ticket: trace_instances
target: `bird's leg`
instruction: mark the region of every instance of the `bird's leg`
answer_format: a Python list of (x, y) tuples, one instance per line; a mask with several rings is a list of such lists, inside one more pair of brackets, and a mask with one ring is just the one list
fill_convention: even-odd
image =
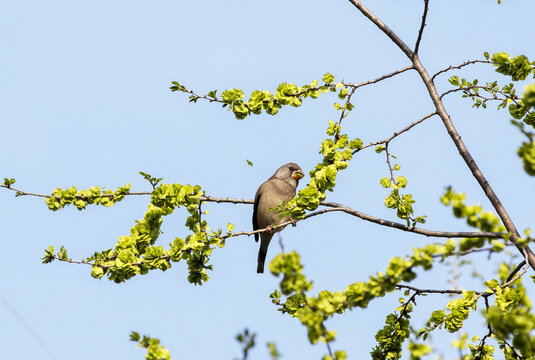
[(271, 233), (273, 228), (272, 227), (271, 225), (267, 225), (266, 228), (265, 227), (267, 233)]
[(297, 221), (292, 218), (290, 218), (290, 220), (292, 227), (296, 227)]

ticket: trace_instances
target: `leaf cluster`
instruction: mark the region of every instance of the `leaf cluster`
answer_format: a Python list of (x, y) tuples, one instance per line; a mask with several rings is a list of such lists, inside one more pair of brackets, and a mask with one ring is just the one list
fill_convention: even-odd
[[(343, 291), (332, 292), (325, 290), (320, 292), (316, 297), (307, 295), (312, 287), (312, 282), (303, 275), (299, 255), (294, 252), (286, 254), (279, 254), (269, 265), (270, 271), (276, 276), (283, 276), (280, 285), (280, 290), (275, 290), (270, 296), (273, 302), (283, 314), (287, 313), (301, 322), (306, 327), (310, 343), (314, 344), (321, 340), (327, 343), (335, 341), (335, 332), (326, 330), (324, 323), (327, 319), (337, 314), (341, 314), (356, 307), (366, 308), (370, 301), (378, 297), (382, 297), (387, 293), (394, 291), (399, 283), (413, 280), (417, 276), (413, 269), (420, 268), (427, 270), (431, 269), (435, 258), (448, 254), (452, 254), (455, 249), (455, 241), (449, 241), (445, 244), (430, 244), (422, 248), (414, 248), (414, 255), (404, 258), (396, 257), (391, 260), (385, 272), (371, 276), (367, 282), (358, 282), (351, 284)], [(378, 359), (398, 349), (401, 357), (401, 345), (395, 346), (394, 342), (399, 340), (400, 344), (406, 339), (404, 331), (408, 325), (408, 307), (403, 315), (406, 322), (394, 323), (393, 318), (387, 318), (387, 325), (378, 335), (378, 346), (374, 351)], [(393, 339), (392, 335), (393, 331), (401, 331)], [(287, 295), (285, 301), (282, 300), (282, 295)]]
[(270, 115), (275, 115), (284, 106), (300, 107), (305, 98), (317, 99), (320, 95), (330, 91), (335, 93), (340, 87), (339, 95), (340, 99), (344, 99), (348, 92), (347, 87), (343, 82), (335, 83), (335, 77), (327, 72), (322, 78), (323, 84), (319, 84), (318, 80), (314, 80), (309, 84), (301, 86), (291, 83), (283, 83), (279, 84), (274, 95), (269, 90), (255, 90), (250, 94), (249, 99), (245, 99), (245, 95), (242, 89), (225, 89), (218, 98), (217, 90), (213, 90), (204, 95), (199, 95), (195, 93), (176, 81), (172, 82), (171, 91), (175, 91), (189, 93), (190, 102), (196, 102), (200, 99), (205, 99), (211, 102), (217, 102), (221, 103), (231, 111), (237, 119), (241, 120), (253, 114), (257, 115), (264, 112)]
[[(426, 223), (426, 215), (418, 216), (414, 216), (414, 212), (413, 205), (416, 201), (413, 199), (412, 194), (401, 194), (400, 189), (406, 188), (408, 182), (406, 178), (402, 176), (398, 176), (394, 179), (394, 171), (399, 171), (401, 168), (399, 164), (396, 164), (390, 168), (391, 178), (383, 177), (380, 181), (380, 183), (383, 188), (391, 188), (392, 190), (390, 194), (384, 199), (384, 205), (388, 208), (396, 210), (397, 217), (406, 221), (408, 226), (414, 227), (417, 223)], [(379, 153), (385, 151), (387, 158), (387, 163), (390, 164), (389, 157), (395, 157), (387, 152), (385, 147), (381, 146), (376, 147), (376, 152)]]
[[(479, 205), (466, 205), (465, 201), (466, 197), (466, 193), (456, 193), (451, 186), (446, 188), (444, 195), (440, 199), (443, 204), (447, 206), (451, 206), (454, 216), (458, 218), (464, 218), (469, 226), (476, 228), (484, 232), (506, 232), (506, 229), (499, 218), (491, 211), (484, 212), (483, 208)], [(482, 248), (486, 241), (492, 245), (494, 251), (500, 251), (505, 247), (505, 243), (500, 240), (485, 238), (462, 238), (459, 243), (459, 251), (467, 251), (476, 248)]]
[(77, 190), (76, 185), (66, 189), (56, 188), (45, 201), (50, 210), (55, 211), (59, 210), (69, 205), (74, 205), (79, 210), (85, 209), (88, 204), (101, 205), (109, 207), (122, 200), (130, 191), (130, 183), (127, 183), (124, 187), (120, 187), (113, 191), (110, 189), (101, 189), (98, 185), (85, 190)]
[[(474, 101), (473, 107), (480, 108), (478, 107), (487, 108), (487, 101), (498, 101), (497, 109), (503, 109), (507, 107), (511, 116), (515, 119), (520, 120), (533, 127), (535, 126), (535, 114), (532, 110), (535, 106), (535, 83), (530, 84), (524, 88), (524, 95), (521, 97), (517, 95), (514, 83), (499, 86), (497, 81), (487, 82), (485, 86), (478, 85), (478, 80), (469, 81), (463, 78), (457, 76), (453, 76), (448, 79), (451, 84), (463, 90), (463, 97), (470, 98)], [(510, 77), (513, 82), (525, 80), (531, 73), (535, 79), (535, 62), (530, 62), (528, 58), (523, 55), (512, 57), (508, 54), (503, 52), (493, 54), (490, 58), (489, 53), (485, 53), (486, 60), (490, 59), (495, 67), (497, 72)]]
[(138, 343), (137, 347), (141, 348), (145, 348), (147, 351), (145, 358), (147, 360), (171, 360), (171, 356), (170, 353), (164, 346), (160, 345), (160, 340), (156, 338), (152, 338), (146, 335), (140, 336), (139, 333), (133, 331), (130, 335), (130, 340)]
[[(147, 175), (156, 186), (151, 194), (151, 202), (143, 218), (136, 223), (130, 230), (130, 235), (121, 236), (113, 249), (109, 249), (96, 253), (82, 262), (92, 264), (91, 276), (98, 279), (107, 276), (110, 280), (119, 283), (129, 279), (138, 274), (147, 274), (149, 270), (157, 269), (165, 271), (171, 267), (171, 263), (183, 260), (187, 262), (189, 274), (188, 281), (199, 286), (209, 278), (206, 270), (211, 270), (213, 266), (207, 264), (212, 252), (215, 248), (224, 246), (224, 237), (221, 230), (213, 231), (207, 226), (207, 222), (201, 218), (201, 203), (200, 198), (204, 193), (199, 186), (160, 183), (161, 179), (155, 179)], [(51, 197), (47, 198), (47, 203), (52, 210), (56, 210), (69, 204), (79, 201), (86, 203), (99, 203), (106, 199), (111, 205), (128, 194), (129, 184), (125, 188), (121, 188), (110, 197), (98, 196), (98, 192), (92, 190), (86, 191), (76, 191), (75, 187), (66, 190), (56, 189)], [(189, 213), (185, 224), (191, 233), (183, 239), (177, 236), (169, 245), (167, 251), (161, 246), (155, 245), (161, 233), (161, 228), (163, 217), (172, 214), (178, 207), (184, 207)], [(49, 247), (43, 258), (43, 263), (49, 263), (55, 259), (72, 262), (64, 252), (54, 254), (53, 247)], [(234, 225), (228, 224), (229, 232), (228, 237)], [(91, 191), (96, 195), (92, 196), (88, 195)]]
[(357, 138), (350, 140), (347, 134), (340, 135), (340, 125), (330, 121), (327, 130), (327, 134), (333, 136), (333, 140), (329, 138), (322, 141), (319, 153), (323, 155), (322, 161), (315, 166), (309, 173), (311, 180), (304, 189), (298, 191), (297, 196), (288, 202), (280, 205), (277, 209), (278, 212), (286, 214), (297, 220), (304, 218), (305, 214), (305, 210), (312, 211), (318, 208), (321, 201), (325, 200), (326, 196), (326, 191), (333, 191), (336, 184), (336, 178), (339, 170), (346, 169), (353, 156), (353, 151), (362, 147), (362, 141)]

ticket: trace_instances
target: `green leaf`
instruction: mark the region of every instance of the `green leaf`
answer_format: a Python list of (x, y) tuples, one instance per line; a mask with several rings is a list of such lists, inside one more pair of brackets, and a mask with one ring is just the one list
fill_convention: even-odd
[(380, 181), (380, 183), (383, 188), (387, 188), (391, 187), (392, 183), (391, 185), (391, 180), (386, 177), (383, 177)]
[(322, 81), (328, 84), (333, 82), (335, 81), (335, 77), (331, 74), (329, 73), (323, 74)]
[(15, 183), (15, 179), (11, 178), (13, 179), (4, 178), (4, 182), (3, 185), (8, 188), (10, 188), (11, 185)]

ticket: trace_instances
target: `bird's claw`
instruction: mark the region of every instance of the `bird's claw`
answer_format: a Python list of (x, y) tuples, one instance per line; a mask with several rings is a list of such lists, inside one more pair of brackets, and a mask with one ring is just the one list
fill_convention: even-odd
[(296, 227), (297, 221), (292, 218), (290, 218), (290, 220), (292, 227)]
[(273, 228), (271, 227), (273, 226), (269, 225), (267, 227), (266, 225), (266, 229), (265, 227), (267, 233), (271, 233)]

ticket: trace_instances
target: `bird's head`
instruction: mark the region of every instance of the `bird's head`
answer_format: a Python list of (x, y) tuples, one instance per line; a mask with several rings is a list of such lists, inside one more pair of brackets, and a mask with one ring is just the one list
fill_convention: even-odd
[(279, 168), (273, 176), (273, 178), (277, 178), (283, 180), (295, 182), (296, 187), (300, 179), (304, 177), (304, 173), (300, 167), (300, 166), (294, 163), (288, 163)]

